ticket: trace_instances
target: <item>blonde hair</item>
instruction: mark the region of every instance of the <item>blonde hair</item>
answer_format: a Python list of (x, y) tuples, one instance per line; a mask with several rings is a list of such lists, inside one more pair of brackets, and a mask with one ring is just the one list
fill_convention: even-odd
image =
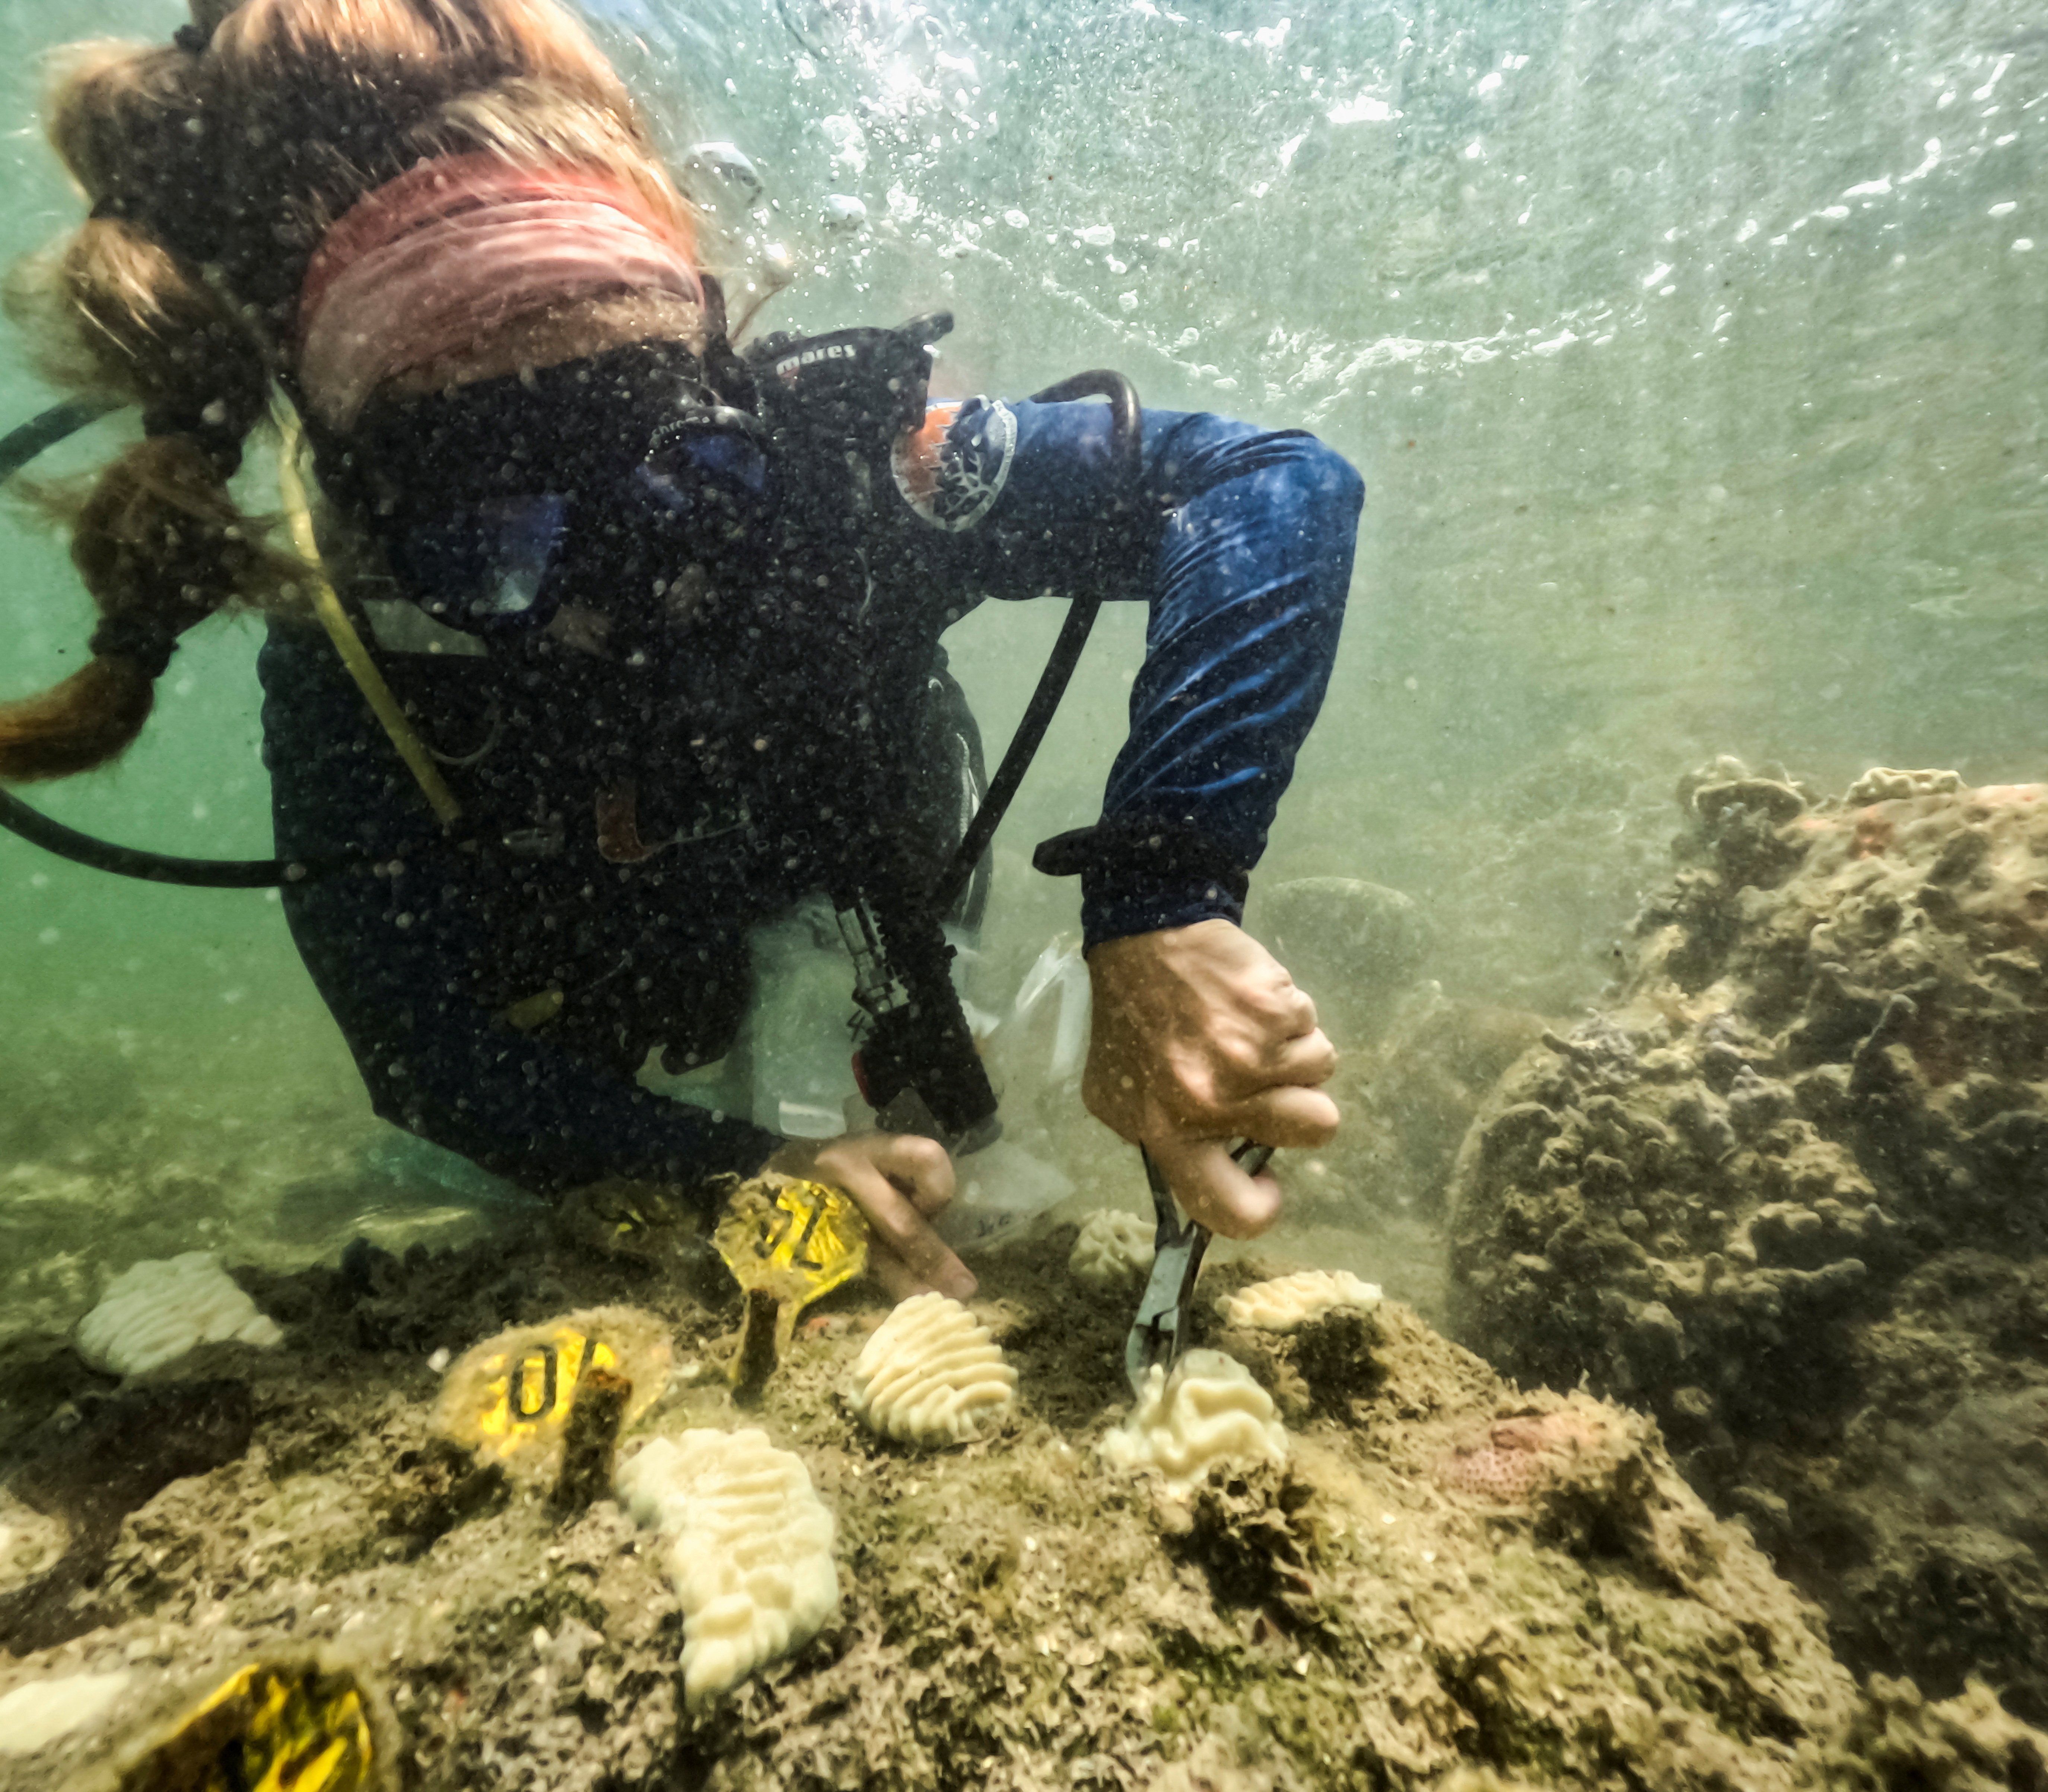
[(15, 269), (6, 297), (51, 380), (84, 394), (142, 407), (145, 437), (109, 464), (72, 521), (72, 557), (101, 616), (87, 666), (41, 696), (0, 707), (0, 782), (60, 777), (107, 762), (134, 741), (151, 710), (153, 685), (181, 631), (223, 607), (270, 602), (291, 569), (227, 491), (245, 438), (266, 414), (272, 373), (284, 366), (306, 264), (326, 229), (361, 197), (428, 156), (483, 151), (522, 165), (573, 161), (627, 181), (688, 240), (696, 223), (616, 73), (580, 24), (554, 0), (192, 0), (193, 21), (169, 47), (93, 41), (62, 52), (47, 107), (48, 138), (92, 208), (80, 229)]

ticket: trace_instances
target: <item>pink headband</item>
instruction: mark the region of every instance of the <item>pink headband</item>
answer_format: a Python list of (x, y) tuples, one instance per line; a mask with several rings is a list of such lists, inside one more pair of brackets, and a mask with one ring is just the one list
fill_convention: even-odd
[(379, 383), (467, 345), (504, 320), (552, 303), (618, 289), (666, 292), (700, 304), (704, 296), (688, 235), (655, 212), (630, 184), (591, 169), (563, 164), (532, 170), (482, 153), (430, 160), (367, 195), (324, 234), (302, 281), (298, 319), (298, 373), (312, 408), (332, 426), (347, 428)]

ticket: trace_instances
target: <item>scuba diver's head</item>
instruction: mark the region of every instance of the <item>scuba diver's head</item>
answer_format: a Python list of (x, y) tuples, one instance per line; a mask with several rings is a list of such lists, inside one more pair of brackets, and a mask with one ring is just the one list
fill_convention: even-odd
[(151, 710), (152, 688), (184, 630), (223, 607), (293, 603), (295, 562), (265, 547), (263, 526), (240, 513), (227, 489), (247, 433), (268, 414), (273, 369), (301, 399), (302, 297), (322, 241), (367, 197), (425, 163), (483, 161), (529, 174), (568, 169), (603, 192), (670, 288), (680, 289), (700, 222), (676, 190), (617, 75), (568, 8), (552, 0), (196, 0), (193, 21), (165, 46), (86, 44), (60, 61), (48, 106), (49, 136), (91, 207), (80, 228), (17, 270), (11, 295), (54, 382), (100, 401), (141, 407), (144, 437), (117, 456), (71, 515), (74, 558), (100, 613), (90, 663), (46, 693), (0, 709), (0, 781), (66, 775), (111, 760), (132, 741)]

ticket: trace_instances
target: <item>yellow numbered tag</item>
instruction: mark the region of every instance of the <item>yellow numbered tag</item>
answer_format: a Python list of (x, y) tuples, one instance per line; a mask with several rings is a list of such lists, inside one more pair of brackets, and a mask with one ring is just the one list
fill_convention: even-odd
[(634, 1392), (625, 1416), (634, 1418), (657, 1398), (667, 1379), (670, 1354), (662, 1321), (630, 1308), (584, 1309), (537, 1325), (514, 1328), (475, 1346), (450, 1367), (437, 1406), (437, 1422), (443, 1431), (477, 1449), (482, 1457), (518, 1470), (541, 1470), (552, 1458), (564, 1429), (580, 1379), (592, 1366), (613, 1370), (632, 1382)]
[(767, 1173), (735, 1189), (714, 1235), (715, 1247), (748, 1297), (747, 1316), (730, 1375), (743, 1394), (758, 1390), (789, 1348), (797, 1314), (804, 1306), (859, 1274), (866, 1266), (869, 1233), (867, 1221), (850, 1196), (834, 1186)]
[(715, 1247), (743, 1289), (767, 1288), (779, 1300), (800, 1309), (860, 1273), (866, 1266), (868, 1237), (867, 1221), (849, 1195), (827, 1184), (765, 1175), (737, 1189), (714, 1235)]
[(363, 1792), (386, 1784), (385, 1767), (366, 1695), (353, 1675), (304, 1664), (285, 1666), (258, 1662), (240, 1670), (181, 1718), (120, 1775), (121, 1792)]
[(568, 1325), (559, 1325), (531, 1342), (497, 1354), (488, 1363), (475, 1429), (487, 1452), (508, 1456), (545, 1434), (554, 1435), (565, 1422), (586, 1359), (596, 1366), (616, 1369), (619, 1360), (610, 1345), (601, 1339), (594, 1342)]

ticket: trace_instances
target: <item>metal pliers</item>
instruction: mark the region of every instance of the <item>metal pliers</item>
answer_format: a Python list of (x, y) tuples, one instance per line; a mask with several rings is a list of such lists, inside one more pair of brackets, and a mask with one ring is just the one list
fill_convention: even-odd
[[(1157, 1218), (1154, 1263), (1126, 1346), (1126, 1373), (1134, 1393), (1142, 1394), (1150, 1368), (1159, 1363), (1169, 1371), (1188, 1344), (1193, 1290), (1212, 1234), (1207, 1227), (1183, 1216), (1161, 1170), (1149, 1150), (1140, 1147)], [(1256, 1175), (1270, 1159), (1274, 1148), (1247, 1141), (1232, 1150), (1232, 1157), (1249, 1174)]]

